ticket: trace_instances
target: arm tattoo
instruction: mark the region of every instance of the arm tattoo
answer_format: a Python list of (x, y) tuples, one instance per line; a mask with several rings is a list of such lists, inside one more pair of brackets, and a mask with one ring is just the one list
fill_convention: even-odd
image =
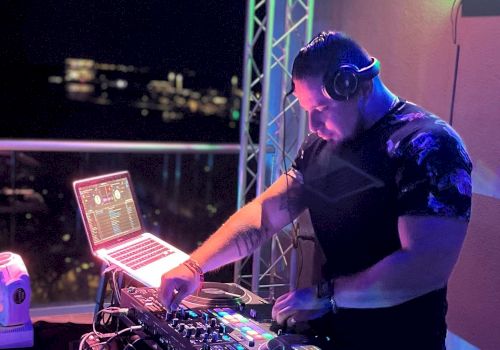
[(259, 230), (255, 228), (248, 228), (244, 231), (239, 233), (236, 239), (236, 246), (238, 250), (239, 257), (244, 257), (250, 253), (256, 248), (262, 244), (265, 238), (264, 233)]
[(280, 210), (287, 210), (292, 220), (294, 219), (301, 213), (304, 208), (301, 202), (301, 193), (300, 189), (296, 187), (292, 187), (286, 193), (281, 196), (280, 206)]

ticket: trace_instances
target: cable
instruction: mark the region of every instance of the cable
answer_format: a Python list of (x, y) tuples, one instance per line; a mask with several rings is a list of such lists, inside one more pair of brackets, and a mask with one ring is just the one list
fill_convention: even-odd
[(461, 0), (459, 2), (456, 10), (454, 14), (454, 11), (456, 0), (452, 4), (451, 12), (450, 16), (452, 25), (452, 38), (453, 42), (456, 46), (456, 51), (454, 72), (451, 101), (449, 121), (450, 126), (454, 125), (453, 124), (454, 109), (455, 101), (456, 91), (458, 76), (458, 70), (460, 54), (460, 46), (457, 42), (458, 18), (459, 13), (461, 8), (463, 4)]
[[(143, 326), (133, 326), (125, 329), (121, 331), (116, 330), (114, 333), (102, 333), (97, 331), (96, 326), (97, 321), (98, 317), (101, 313), (110, 315), (110, 317), (115, 316), (121, 315), (125, 315), (129, 312), (129, 308), (123, 308), (111, 306), (104, 309), (98, 311), (94, 316), (92, 326), (92, 332), (87, 333), (82, 336), (80, 343), (79, 350), (82, 350), (86, 340), (93, 335), (100, 339), (101, 338), (111, 338), (106, 341), (108, 342), (114, 338), (125, 331), (130, 330), (141, 329)], [(98, 345), (102, 345), (104, 343), (100, 342), (100, 343), (92, 345), (91, 348), (92, 348)], [(140, 327), (138, 328), (132, 328), (134, 327)]]
[[(287, 99), (294, 91), (295, 86), (292, 81), (292, 88), (287, 92), (283, 98), (282, 102), (283, 120), (283, 129), (282, 150), (281, 148), (282, 153), (283, 171), (285, 175), (286, 183), (286, 189), (287, 203), (290, 203), (289, 192), (289, 177), (293, 177), (287, 172), (286, 157), (286, 103)], [(291, 214), (291, 210), (288, 210), (289, 215), (292, 228), (292, 243), (294, 248), (298, 249), (300, 255), (300, 259), (299, 268), (297, 275), (297, 283), (300, 278), (302, 272), (303, 264), (303, 256), (301, 248), (298, 243), (299, 235), (299, 225), (295, 223), (294, 219)]]

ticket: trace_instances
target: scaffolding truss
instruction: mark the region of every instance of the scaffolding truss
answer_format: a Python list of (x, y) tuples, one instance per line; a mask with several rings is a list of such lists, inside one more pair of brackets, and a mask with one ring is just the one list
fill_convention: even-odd
[[(239, 163), (237, 205), (239, 209), (271, 185), (292, 162), (306, 134), (306, 119), (294, 96), (284, 98), (291, 85), (291, 71), (292, 59), (303, 45), (311, 39), (314, 7), (314, 0), (247, 0), (243, 82), (243, 94), (241, 110), (240, 140), (241, 148)], [(294, 245), (292, 226), (288, 226), (250, 256), (235, 264), (234, 275), (234, 282), (250, 287), (252, 291), (273, 299), (277, 287), (294, 288), (296, 252)], [(258, 135), (256, 131), (258, 125)]]

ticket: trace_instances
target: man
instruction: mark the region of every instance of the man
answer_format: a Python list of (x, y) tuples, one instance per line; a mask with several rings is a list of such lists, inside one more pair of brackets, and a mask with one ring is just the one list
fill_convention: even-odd
[(280, 323), (311, 320), (311, 324), (328, 333), (337, 349), (444, 349), (447, 281), (456, 262), (465, 236), (470, 215), (471, 193), (471, 162), (459, 137), (449, 125), (416, 105), (398, 98), (382, 82), (378, 75), (378, 61), (370, 56), (355, 42), (344, 34), (336, 32), (322, 32), (300, 51), (294, 61), (292, 74), (294, 94), (307, 112), (311, 134), (306, 139), (291, 169), (253, 201), (238, 211), (198, 249), (191, 256), (191, 260), (163, 276), (160, 294), (166, 307), (174, 307), (198, 287), (203, 273), (244, 257), (307, 208), (319, 241), (326, 254), (326, 262), (322, 269), (326, 288), (303, 288), (277, 298), (272, 316)]

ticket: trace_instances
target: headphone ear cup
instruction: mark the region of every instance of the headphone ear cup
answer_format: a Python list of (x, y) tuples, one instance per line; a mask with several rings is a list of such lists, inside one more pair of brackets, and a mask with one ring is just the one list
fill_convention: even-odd
[(358, 85), (358, 79), (357, 75), (356, 70), (348, 66), (343, 66), (333, 73), (328, 71), (325, 75), (323, 82), (324, 84), (323, 88), (327, 95), (334, 100), (345, 101), (357, 93)]
[(348, 100), (348, 99), (356, 94), (358, 87), (358, 79), (357, 75), (355, 71), (349, 68), (345, 68), (341, 67), (338, 71), (334, 79), (334, 87), (337, 94), (343, 97), (344, 100)]

